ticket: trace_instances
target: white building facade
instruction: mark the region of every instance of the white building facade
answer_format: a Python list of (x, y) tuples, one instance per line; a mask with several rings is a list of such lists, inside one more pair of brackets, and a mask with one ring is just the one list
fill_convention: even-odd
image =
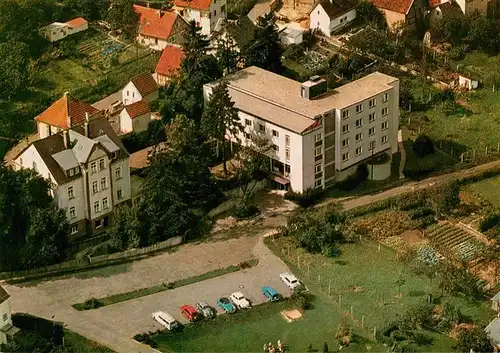
[(325, 36), (330, 37), (332, 33), (340, 29), (353, 21), (356, 17), (356, 11), (355, 7), (348, 7), (338, 0), (323, 0), (314, 5), (310, 13), (310, 29), (319, 29)]
[[(243, 146), (251, 146), (256, 139), (266, 138), (273, 146), (267, 154), (270, 159), (271, 170), (278, 183), (297, 192), (301, 192), (313, 188), (326, 188), (356, 172), (358, 166), (379, 153), (397, 153), (397, 136), (399, 117), (399, 80), (377, 72), (338, 88), (332, 92), (326, 92), (326, 81), (316, 78), (302, 84), (256, 67), (250, 67), (227, 78), (229, 92), (239, 112), (244, 131), (237, 136), (227, 136), (234, 141), (240, 140)], [(216, 83), (212, 83), (204, 86), (205, 101), (209, 100), (211, 91)]]
[(52, 183), (52, 194), (59, 208), (65, 210), (70, 227), (72, 235), (76, 236), (94, 232), (107, 225), (113, 212), (113, 208), (131, 198), (129, 155), (109, 124), (105, 119), (100, 118), (88, 122), (81, 126), (75, 127), (34, 142), (17, 156), (14, 161), (16, 169), (27, 168), (32, 169)]
[(2, 286), (0, 286), (0, 344), (7, 344), (8, 332), (12, 326), (11, 306), (10, 299), (10, 295), (6, 292)]
[(189, 1), (181, 0), (174, 0), (174, 9), (184, 18), (188, 21), (195, 21), (196, 25), (201, 28), (201, 33), (208, 36), (212, 34), (214, 31), (219, 29), (223, 20), (227, 17), (226, 0), (193, 0)]

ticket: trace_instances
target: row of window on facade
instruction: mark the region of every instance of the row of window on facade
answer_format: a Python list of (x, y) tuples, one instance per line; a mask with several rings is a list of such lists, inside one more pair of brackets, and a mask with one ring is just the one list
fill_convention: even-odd
[[(92, 186), (92, 193), (95, 194), (99, 192), (101, 190), (104, 190), (108, 188), (108, 186), (107, 177), (102, 177), (100, 183), (100, 188), (99, 190), (99, 186), (98, 181), (93, 181)], [(74, 192), (74, 188), (73, 186), (69, 186), (67, 190), (69, 199), (73, 199), (75, 197)], [(122, 178), (121, 168), (117, 167), (115, 171), (115, 179), (118, 180)]]
[[(344, 126), (343, 124), (342, 131), (344, 135), (350, 131), (350, 126), (349, 124), (345, 124)], [(357, 121), (356, 119), (356, 128), (359, 128), (363, 126), (363, 121), (362, 119), (358, 119)], [(388, 122), (386, 121), (381, 123), (381, 130), (385, 130), (388, 129)], [(375, 127), (371, 127), (370, 129), (369, 127), (369, 134), (371, 135), (375, 133)], [(369, 122), (373, 122), (375, 120), (369, 120)]]
[[(93, 203), (93, 209), (94, 213), (98, 213), (105, 210), (109, 209), (109, 204), (108, 199), (109, 198), (105, 197), (100, 201), (98, 200)], [(69, 209), (69, 218), (72, 219), (77, 217), (76, 211), (76, 207), (72, 205)], [(117, 196), (118, 200), (123, 198), (123, 193), (122, 189), (118, 189), (117, 192)]]
[[(350, 144), (350, 138), (347, 138), (342, 141), (342, 147), (348, 147)], [(356, 135), (356, 142), (361, 142), (364, 134), (360, 133)], [(388, 142), (388, 138), (387, 135), (385, 135), (381, 137), (381, 144), (384, 144)], [(369, 137), (370, 136), (374, 135), (374, 132), (370, 131), (369, 133)], [(374, 141), (370, 141), (370, 145), (371, 147), (372, 143), (376, 142)]]
[[(364, 111), (364, 105), (365, 104), (361, 103), (355, 106), (356, 113), (360, 113)], [(374, 98), (369, 100), (369, 108), (373, 108), (376, 107), (376, 99)], [(349, 110), (343, 110), (342, 115), (343, 119), (347, 119), (350, 115)], [(384, 103), (388, 101), (388, 93), (383, 94), (382, 102)], [(388, 111), (387, 107), (386, 107), (382, 109), (382, 115), (387, 115)]]

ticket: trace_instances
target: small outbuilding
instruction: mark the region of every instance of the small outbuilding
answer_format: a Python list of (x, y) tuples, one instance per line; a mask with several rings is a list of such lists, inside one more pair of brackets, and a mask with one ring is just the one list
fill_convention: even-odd
[(458, 83), (460, 87), (464, 88), (470, 91), (478, 88), (478, 80), (475, 79), (471, 77), (460, 74), (458, 79)]
[(500, 318), (496, 318), (484, 329), (487, 334), (491, 342), (493, 349), (494, 353), (500, 352)]
[(44, 27), (40, 30), (41, 34), (47, 38), (51, 42), (53, 42), (61, 40), (68, 36), (72, 35), (76, 33), (84, 31), (88, 29), (88, 21), (81, 17), (79, 17), (64, 23), (59, 22), (55, 22)]
[(302, 31), (298, 29), (288, 27), (284, 29), (280, 32), (280, 34), (281, 42), (286, 45), (295, 44), (301, 44), (303, 40), (303, 31)]

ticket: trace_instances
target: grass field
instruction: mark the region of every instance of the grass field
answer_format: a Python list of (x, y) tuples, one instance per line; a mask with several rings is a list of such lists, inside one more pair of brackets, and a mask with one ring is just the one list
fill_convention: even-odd
[[(268, 303), (252, 308), (248, 311), (227, 315), (218, 316), (215, 320), (202, 322), (192, 325), (187, 325), (182, 332), (178, 333), (167, 332), (154, 336), (153, 340), (158, 344), (158, 349), (163, 352), (255, 352), (262, 351), (263, 344), (271, 341), (275, 345), (279, 338), (288, 348), (289, 352), (305, 352), (309, 344), (320, 351), (324, 342), (328, 343), (330, 351), (337, 351), (338, 345), (335, 336), (340, 320), (340, 314), (335, 305), (326, 298), (318, 296), (313, 300), (311, 309), (306, 310), (302, 318), (292, 323), (287, 322), (280, 316), (280, 311), (289, 308), (288, 302)], [(378, 352), (385, 351), (382, 346), (360, 337), (356, 337), (355, 343), (341, 350), (349, 352), (365, 352), (369, 351)]]
[(486, 200), (492, 204), (496, 208), (500, 209), (500, 177), (497, 177), (488, 179), (469, 185), (468, 187), (483, 197)]
[[(330, 296), (338, 301), (339, 295), (342, 295), (342, 309), (349, 312), (352, 305), (355, 319), (359, 322), (364, 315), (366, 327), (383, 327), (394, 320), (408, 308), (426, 299), (428, 293), (432, 293), (435, 299), (441, 296), (437, 281), (431, 281), (428, 277), (417, 276), (402, 263), (398, 261), (396, 253), (391, 249), (380, 246), (376, 242), (365, 240), (360, 244), (348, 244), (342, 245), (340, 258), (326, 258), (319, 254), (310, 254), (299, 248), (295, 248), (290, 239), (282, 236), (274, 241), (267, 241), (268, 246), (294, 268), (298, 275), (316, 282), (319, 280), (323, 293), (327, 294), (330, 285)], [(440, 302), (450, 302), (458, 307), (473, 320), (482, 323), (488, 322), (491, 314), (487, 302), (480, 302), (472, 303), (460, 297), (447, 296), (440, 298)], [(403, 278), (404, 283), (401, 287), (401, 297), (396, 281)], [(300, 268), (295, 267), (300, 260)]]

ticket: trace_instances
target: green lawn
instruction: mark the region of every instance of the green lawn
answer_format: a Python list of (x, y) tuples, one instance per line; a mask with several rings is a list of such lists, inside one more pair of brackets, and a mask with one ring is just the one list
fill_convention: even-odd
[(432, 172), (455, 164), (459, 161), (452, 157), (438, 148), (435, 148), (435, 152), (433, 154), (427, 155), (422, 158), (417, 157), (415, 153), (412, 148), (412, 141), (405, 141), (404, 143), (406, 154), (406, 162), (404, 170), (405, 176), (410, 176), (424, 172)]
[(472, 184), (468, 186), (474, 191), (482, 196), (486, 200), (492, 204), (496, 208), (500, 209), (500, 177), (496, 177), (494, 178), (488, 179)]
[[(346, 244), (341, 246), (341, 255), (337, 258), (326, 258), (319, 254), (310, 254), (299, 248), (295, 248), (290, 239), (285, 237), (267, 241), (268, 246), (288, 263), (301, 278), (315, 282), (319, 281), (324, 294), (328, 294), (330, 286), (330, 296), (337, 301), (342, 297), (342, 310), (349, 312), (353, 308), (354, 317), (358, 323), (364, 315), (365, 326), (369, 328), (376, 327), (380, 329), (393, 321), (408, 308), (426, 299), (428, 293), (432, 293), (435, 299), (441, 296), (437, 281), (431, 282), (430, 278), (414, 275), (410, 269), (397, 260), (397, 255), (392, 249), (384, 247), (373, 241), (363, 240), (362, 244)], [(486, 323), (491, 319), (491, 313), (487, 302), (472, 303), (460, 297), (452, 297), (447, 295), (443, 298), (438, 298), (442, 303), (449, 302), (460, 308), (462, 312), (475, 321)], [(444, 335), (437, 335), (435, 345), (424, 350), (437, 349), (449, 340)], [(400, 278), (404, 280), (401, 290), (401, 296), (398, 295), (398, 286), (394, 283)], [(300, 260), (300, 268), (295, 267)]]
[[(288, 347), (290, 352), (304, 352), (311, 343), (315, 349), (321, 349), (323, 342), (327, 342), (331, 351), (337, 351), (338, 345), (334, 337), (340, 322), (340, 314), (335, 305), (327, 298), (317, 296), (313, 301), (313, 308), (306, 310), (302, 318), (292, 323), (286, 322), (281, 316), (280, 311), (288, 308), (289, 304), (285, 302), (263, 304), (244, 312), (218, 316), (215, 320), (186, 326), (182, 332), (178, 333), (165, 332), (153, 337), (161, 352), (253, 352), (262, 351), (263, 343), (272, 341), (275, 346), (278, 338)], [(357, 342), (341, 350), (349, 352), (385, 351), (381, 345), (362, 338), (357, 337)]]

